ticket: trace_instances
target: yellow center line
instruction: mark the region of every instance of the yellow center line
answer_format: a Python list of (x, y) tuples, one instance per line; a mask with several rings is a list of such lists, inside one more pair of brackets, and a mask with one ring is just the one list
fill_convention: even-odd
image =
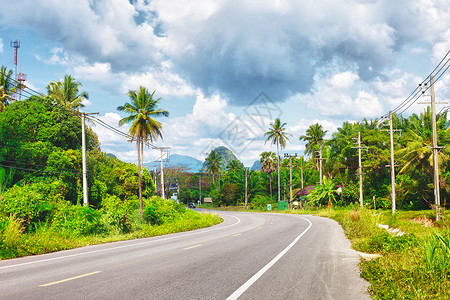
[(239, 233), (232, 236), (238, 236), (243, 234), (241, 233)]
[(264, 227), (259, 227), (256, 229), (262, 229)]
[(199, 244), (197, 245), (185, 248), (183, 248), (183, 250), (187, 250), (202, 246), (202, 244)]
[(97, 271), (95, 272), (94, 272), (86, 274), (73, 277), (69, 278), (54, 282), (46, 284), (41, 285), (39, 286), (44, 287), (48, 286), (65, 282), (80, 278), (85, 277), (96, 274), (103, 272), (101, 271)]

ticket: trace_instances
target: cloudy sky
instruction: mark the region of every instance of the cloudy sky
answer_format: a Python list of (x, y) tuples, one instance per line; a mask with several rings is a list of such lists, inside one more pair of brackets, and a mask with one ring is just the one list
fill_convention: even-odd
[[(161, 97), (160, 106), (170, 111), (170, 117), (159, 119), (164, 125), (164, 141), (157, 141), (156, 146), (171, 146), (171, 153), (189, 155), (202, 160), (211, 148), (223, 145), (229, 147), (247, 165), (251, 165), (262, 151), (275, 150), (275, 146), (265, 144), (263, 136), (275, 118), (280, 117), (292, 135), (284, 152), (303, 154), (305, 143), (298, 140), (310, 125), (319, 122), (331, 134), (345, 121), (379, 118), (402, 102), (433, 69), (450, 49), (450, 0), (310, 0), (64, 0), (17, 0), (4, 2), (0, 11), (0, 64), (13, 69), (13, 48), (9, 47), (12, 40), (20, 40), (18, 71), (27, 74), (27, 85), (45, 94), (48, 82), (61, 80), (65, 74), (72, 75), (83, 84), (82, 89), (90, 94), (84, 111), (99, 112), (103, 121), (116, 127), (124, 115), (115, 109), (128, 101), (126, 93), (143, 85)], [(112, 153), (124, 161), (136, 161), (135, 146), (127, 143), (125, 139), (97, 125), (93, 129), (98, 133), (103, 151)], [(450, 99), (450, 75), (445, 74), (436, 85), (436, 99)], [(422, 112), (424, 105), (414, 104), (404, 114)], [(158, 154), (147, 149), (144, 160), (153, 160)]]

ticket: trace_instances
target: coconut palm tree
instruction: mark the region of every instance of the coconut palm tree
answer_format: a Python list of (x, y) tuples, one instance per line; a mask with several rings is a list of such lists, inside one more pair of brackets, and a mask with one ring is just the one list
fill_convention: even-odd
[(214, 150), (213, 149), (205, 160), (205, 166), (208, 173), (213, 175), (213, 185), (215, 178), (215, 174), (219, 173), (222, 169), (222, 157), (219, 153)]
[(235, 159), (234, 159), (228, 164), (227, 169), (227, 171), (231, 172), (235, 172), (241, 170), (243, 167), (242, 163), (239, 161)]
[(316, 151), (323, 145), (324, 141), (323, 137), (324, 137), (327, 132), (328, 131), (324, 131), (322, 125), (321, 125), (317, 123), (312, 125), (307, 129), (306, 134), (307, 135), (304, 135), (300, 136), (299, 140), (302, 141), (307, 141), (305, 152), (306, 155), (311, 155), (314, 161), (315, 159), (316, 161), (317, 155)]
[(12, 96), (14, 93), (16, 88), (13, 83), (12, 74), (12, 70), (7, 71), (7, 69), (4, 65), (0, 69), (0, 112), (4, 111), (5, 107), (13, 100)]
[(53, 81), (47, 86), (47, 90), (48, 96), (54, 99), (69, 110), (76, 110), (78, 111), (80, 107), (84, 107), (83, 100), (87, 100), (89, 97), (87, 92), (80, 92), (79, 89), (82, 85), (81, 83), (76, 81), (72, 76), (65, 75), (63, 81), (59, 81), (57, 82)]
[(276, 170), (275, 163), (276, 157), (275, 153), (267, 151), (266, 151), (260, 154), (261, 171), (267, 174), (269, 178), (270, 196), (272, 200), (272, 190), (271, 173), (275, 171)]
[(270, 124), (270, 130), (263, 135), (268, 138), (266, 138), (266, 143), (270, 140), (272, 144), (276, 144), (277, 146), (277, 154), (278, 176), (278, 200), (279, 202), (281, 198), (280, 189), (280, 167), (279, 148), (283, 149), (286, 145), (286, 141), (289, 141), (288, 135), (292, 135), (289, 133), (285, 132), (286, 128), (286, 123), (281, 123), (280, 119), (278, 117), (274, 122)]
[(156, 90), (150, 93), (147, 88), (141, 87), (137, 90), (129, 90), (128, 95), (130, 102), (118, 107), (117, 110), (125, 112), (130, 115), (124, 118), (119, 121), (119, 127), (127, 123), (132, 123), (128, 133), (131, 137), (130, 141), (137, 141), (138, 161), (139, 195), (140, 205), (140, 209), (141, 219), (143, 216), (142, 192), (141, 181), (141, 162), (144, 142), (147, 141), (154, 142), (159, 136), (162, 140), (162, 124), (154, 119), (152, 118), (162, 116), (169, 117), (169, 111), (161, 109), (158, 108), (158, 103), (161, 98), (153, 99)]

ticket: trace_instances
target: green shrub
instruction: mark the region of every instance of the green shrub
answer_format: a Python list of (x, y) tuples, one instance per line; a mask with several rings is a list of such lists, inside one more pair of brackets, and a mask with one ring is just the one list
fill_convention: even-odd
[(100, 233), (104, 231), (104, 229), (100, 221), (101, 217), (101, 213), (88, 206), (73, 205), (67, 201), (61, 201), (57, 206), (52, 219), (52, 229), (60, 232), (64, 236), (78, 236), (96, 233)]
[(160, 198), (156, 197), (152, 197), (150, 201), (147, 202), (146, 207), (143, 214), (145, 220), (152, 225), (161, 225), (161, 224), (173, 222), (180, 218), (180, 215), (186, 212), (185, 207), (171, 200), (164, 200)]
[(23, 219), (28, 230), (31, 229), (34, 222), (45, 221), (53, 207), (41, 191), (41, 184), (35, 183), (23, 187), (15, 186), (7, 191), (0, 200), (0, 210), (10, 215), (14, 215), (18, 218)]
[(103, 214), (101, 220), (107, 231), (111, 233), (115, 232), (118, 233), (126, 233), (131, 231), (132, 225), (131, 220), (129, 216), (131, 209), (132, 204), (128, 201), (123, 201), (116, 196), (112, 195), (107, 195), (102, 201), (102, 210), (101, 210)]

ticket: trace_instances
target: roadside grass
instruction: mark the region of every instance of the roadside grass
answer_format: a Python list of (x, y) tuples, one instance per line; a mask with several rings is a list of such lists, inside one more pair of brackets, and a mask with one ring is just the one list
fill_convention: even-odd
[(223, 222), (222, 218), (216, 214), (200, 213), (191, 210), (187, 210), (183, 213), (178, 215), (171, 221), (153, 225), (140, 220), (139, 212), (137, 210), (132, 216), (134, 227), (129, 232), (123, 233), (118, 230), (103, 230), (99, 233), (83, 235), (64, 234), (45, 223), (36, 225), (36, 231), (30, 232), (26, 232), (21, 220), (12, 215), (0, 221), (0, 260), (24, 256), (41, 254), (91, 245), (132, 239), (149, 237), (179, 232), (188, 231), (211, 226)]
[[(361, 276), (370, 282), (369, 291), (373, 299), (450, 299), (450, 225), (447, 221), (450, 216), (445, 210), (442, 220), (438, 222), (434, 222), (434, 211), (397, 211), (393, 217), (390, 211), (375, 211), (366, 209), (354, 208), (345, 210), (339, 210), (329, 209), (320, 211), (316, 215), (332, 218), (341, 224), (347, 236), (351, 241), (354, 249), (363, 252), (380, 254), (380, 257), (371, 260), (362, 258), (360, 265), (361, 269)], [(376, 224), (388, 225), (390, 230), (380, 227)]]

